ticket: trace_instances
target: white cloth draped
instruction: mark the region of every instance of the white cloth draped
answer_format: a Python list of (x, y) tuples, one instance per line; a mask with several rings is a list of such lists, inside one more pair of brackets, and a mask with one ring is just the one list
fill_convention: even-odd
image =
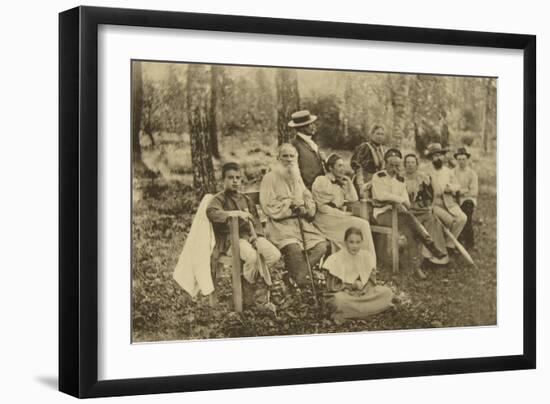
[(206, 215), (206, 209), (213, 197), (213, 194), (208, 194), (203, 197), (193, 220), (192, 225), (173, 273), (173, 277), (182, 288), (194, 298), (200, 292), (204, 295), (208, 295), (214, 291), (214, 285), (211, 272), (211, 255), (215, 245), (215, 239), (213, 227)]

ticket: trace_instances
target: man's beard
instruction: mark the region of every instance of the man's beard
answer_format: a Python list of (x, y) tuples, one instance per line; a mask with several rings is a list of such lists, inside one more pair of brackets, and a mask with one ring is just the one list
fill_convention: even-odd
[(443, 161), (441, 160), (436, 160), (432, 162), (433, 166), (437, 169), (441, 169), (443, 166)]
[(297, 182), (300, 177), (300, 171), (297, 162), (294, 162), (288, 165), (285, 165), (281, 163), (278, 164), (277, 171), (284, 179), (290, 182)]

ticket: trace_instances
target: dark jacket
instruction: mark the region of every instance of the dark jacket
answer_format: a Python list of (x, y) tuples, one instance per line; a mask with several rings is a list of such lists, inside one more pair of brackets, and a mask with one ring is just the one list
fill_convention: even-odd
[(319, 153), (313, 150), (300, 136), (296, 136), (292, 143), (297, 150), (298, 154), (298, 163), (302, 178), (305, 185), (310, 191), (313, 183), (317, 177), (325, 174), (325, 170), (324, 163)]
[[(250, 212), (254, 218), (254, 228), (258, 236), (264, 236), (263, 228), (260, 222), (255, 204), (249, 197), (242, 193), (235, 193), (233, 194), (223, 191), (214, 196), (206, 210), (206, 215), (213, 225), (216, 241), (214, 256), (218, 256), (221, 253), (225, 253), (228, 249), (230, 244), (229, 235), (228, 215), (227, 211), (237, 210)], [(250, 226), (248, 222), (239, 218), (239, 238), (248, 240), (251, 234), (250, 230)]]
[(375, 173), (384, 169), (384, 150), (383, 146), (374, 143), (370, 141), (366, 141), (358, 146), (352, 156), (350, 164), (351, 164), (352, 169), (357, 173), (361, 168), (365, 182), (369, 181)]

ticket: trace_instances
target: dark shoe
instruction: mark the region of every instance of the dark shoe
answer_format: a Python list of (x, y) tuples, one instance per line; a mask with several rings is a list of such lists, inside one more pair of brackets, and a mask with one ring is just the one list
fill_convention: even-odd
[(426, 280), (427, 278), (427, 277), (420, 267), (416, 267), (416, 269), (414, 271), (414, 275), (420, 280)]
[(426, 249), (427, 248), (434, 257), (438, 259), (441, 259), (447, 255), (447, 254), (443, 252), (437, 248), (432, 240), (425, 242)]

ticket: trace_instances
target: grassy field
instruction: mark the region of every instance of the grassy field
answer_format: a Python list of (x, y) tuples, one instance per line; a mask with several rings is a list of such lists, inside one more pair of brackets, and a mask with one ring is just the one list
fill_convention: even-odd
[[(314, 308), (310, 291), (286, 289), (281, 279), (282, 265), (275, 270), (275, 283), (270, 293), (270, 300), (278, 308), (275, 312), (265, 307), (266, 288), (259, 287), (253, 298), (257, 303), (240, 315), (232, 311), (229, 277), (223, 277), (219, 283), (220, 304), (216, 309), (209, 307), (207, 298), (200, 296), (192, 300), (171, 277), (186, 237), (197, 205), (192, 186), (187, 145), (174, 142), (144, 150), (144, 162), (162, 174), (157, 180), (134, 179), (133, 239), (134, 243), (133, 268), (133, 338), (134, 342), (320, 333), (491, 325), (496, 324), (496, 170), (494, 154), (481, 159), (474, 149), (472, 161), (475, 168), (485, 175), (480, 178), (480, 195), (476, 217), (477, 249), (471, 253), (479, 269), (470, 268), (460, 257), (453, 258), (447, 267), (427, 269), (428, 280), (416, 281), (406, 268), (392, 277), (389, 268), (379, 267), (378, 282), (389, 285), (402, 302), (395, 309), (363, 320), (339, 322), (331, 320), (329, 306), (323, 305), (318, 309)], [(271, 145), (248, 143), (243, 148), (225, 139), (222, 149), (222, 161), (233, 159), (243, 162), (245, 173), (250, 187), (254, 187), (262, 172), (274, 158)]]

